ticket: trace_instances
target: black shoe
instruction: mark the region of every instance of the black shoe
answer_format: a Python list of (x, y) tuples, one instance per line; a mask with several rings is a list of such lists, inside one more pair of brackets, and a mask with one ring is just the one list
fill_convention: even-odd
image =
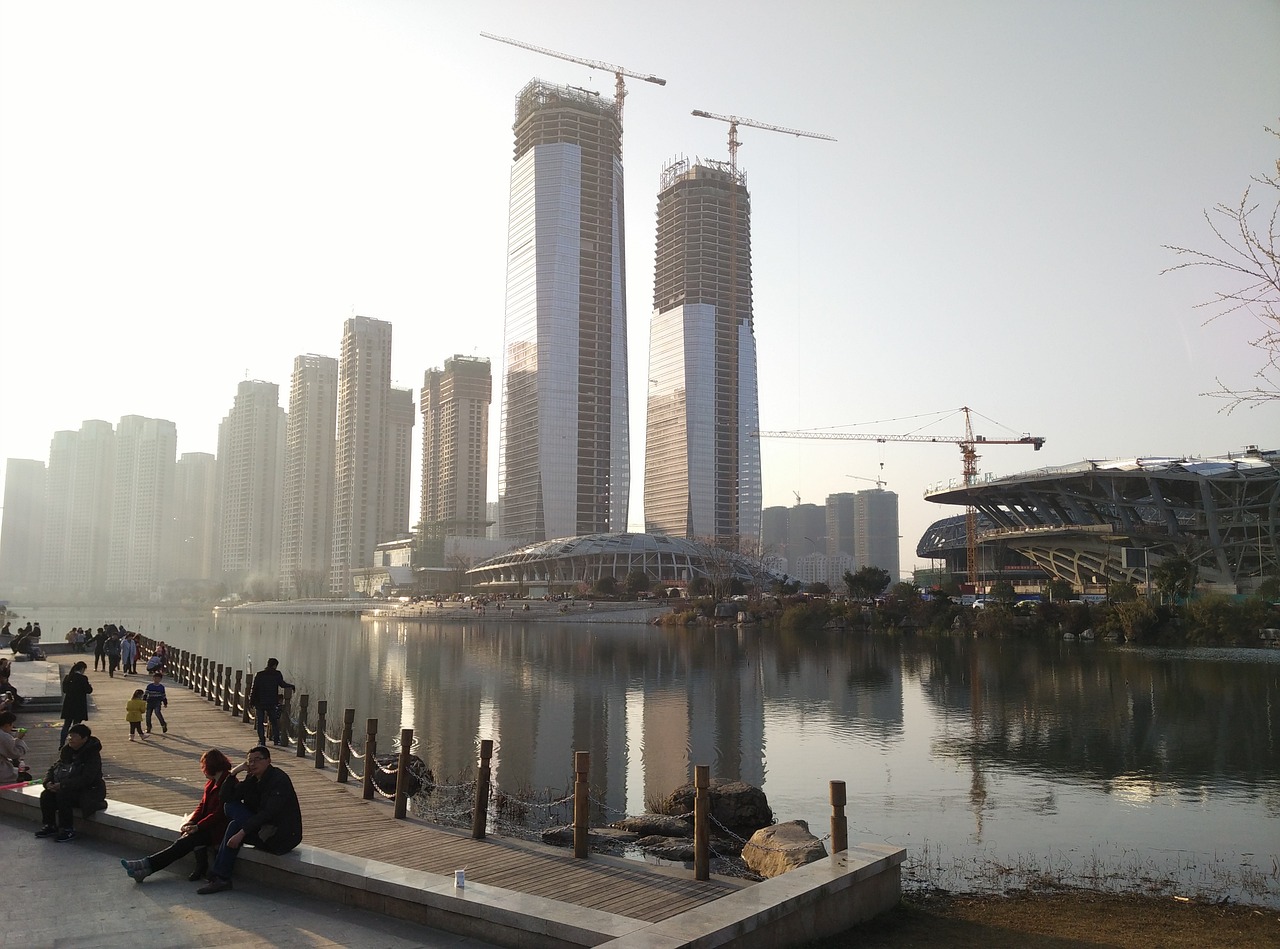
[(38, 838), (44, 838), (51, 837), (58, 833), (57, 827), (53, 825), (44, 825), (41, 829), (35, 832), (34, 836)]
[(186, 878), (191, 882), (197, 882), (203, 880), (208, 880), (208, 872), (206, 868), (198, 867)]
[(196, 891), (198, 895), (209, 895), (232, 889), (232, 881), (214, 877), (207, 883)]
[(60, 831), (54, 839), (57, 842), (68, 842), (74, 840), (78, 836), (76, 832), (70, 829)]

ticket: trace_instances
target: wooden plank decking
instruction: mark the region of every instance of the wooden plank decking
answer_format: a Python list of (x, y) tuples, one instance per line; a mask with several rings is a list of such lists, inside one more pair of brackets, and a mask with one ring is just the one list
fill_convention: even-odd
[[(413, 819), (394, 821), (390, 802), (362, 800), (359, 782), (337, 785), (335, 769), (316, 770), (312, 758), (298, 759), (293, 749), (274, 749), (273, 763), (289, 772), (303, 808), (305, 842), (324, 849), (445, 875), (463, 867), (469, 880), (651, 922), (667, 919), (741, 889), (744, 882), (714, 877), (708, 882), (694, 881), (692, 871), (662, 868), (611, 858), (574, 859), (569, 852), (526, 842), (493, 837), (477, 842), (467, 834)], [(198, 757), (209, 747), (218, 747), (236, 762), (257, 741), (253, 727), (168, 678), (168, 735), (156, 731), (147, 742), (129, 742), (123, 708), (134, 689), (145, 686), (148, 676), (109, 678), (105, 673), (90, 671), (95, 707), (88, 723), (102, 743), (109, 797), (180, 816), (196, 805), (203, 783)], [(29, 761), (38, 777), (54, 759), (61, 722), (51, 713), (21, 716), (28, 729)], [(72, 659), (62, 656), (64, 668)]]

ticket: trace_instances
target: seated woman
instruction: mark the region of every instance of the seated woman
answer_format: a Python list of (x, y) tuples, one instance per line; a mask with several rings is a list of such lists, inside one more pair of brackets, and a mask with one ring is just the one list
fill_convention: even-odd
[(228, 820), (223, 807), (221, 792), (225, 782), (237, 783), (237, 779), (232, 773), (232, 764), (219, 749), (210, 749), (201, 756), (201, 769), (207, 779), (199, 805), (188, 817), (181, 829), (181, 836), (166, 849), (138, 860), (121, 859), (121, 864), (136, 882), (141, 883), (147, 876), (166, 867), (179, 858), (194, 851), (197, 866), (187, 879), (195, 881), (205, 878), (208, 872), (208, 846), (217, 847), (223, 838)]

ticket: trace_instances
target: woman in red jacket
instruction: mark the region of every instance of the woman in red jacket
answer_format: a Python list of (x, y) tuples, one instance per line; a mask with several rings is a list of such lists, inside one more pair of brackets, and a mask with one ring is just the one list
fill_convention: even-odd
[(201, 756), (201, 769), (207, 779), (200, 803), (181, 828), (181, 836), (166, 849), (139, 860), (121, 859), (121, 864), (135, 881), (140, 883), (149, 875), (162, 869), (181, 857), (194, 851), (196, 860), (196, 870), (187, 878), (193, 882), (205, 878), (208, 872), (208, 846), (219, 846), (225, 832), (228, 819), (222, 806), (222, 789), (225, 782), (236, 782), (229, 759), (220, 750), (210, 749)]

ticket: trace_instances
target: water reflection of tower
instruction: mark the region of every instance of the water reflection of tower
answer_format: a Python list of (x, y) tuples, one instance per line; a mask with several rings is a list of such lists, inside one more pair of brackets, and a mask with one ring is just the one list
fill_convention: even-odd
[(970, 683), (971, 737), (970, 752), (971, 780), (969, 797), (975, 820), (974, 838), (976, 842), (981, 842), (983, 835), (984, 811), (988, 795), (985, 774), (980, 767), (979, 754), (980, 740), (983, 727), (981, 672), (981, 666), (978, 648), (969, 649), (970, 665), (969, 677)]

